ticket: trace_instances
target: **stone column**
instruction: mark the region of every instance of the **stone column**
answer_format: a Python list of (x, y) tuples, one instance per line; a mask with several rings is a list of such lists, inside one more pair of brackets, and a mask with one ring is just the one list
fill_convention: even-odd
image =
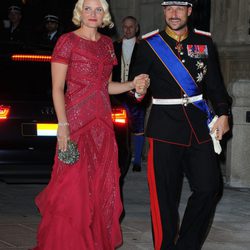
[(250, 188), (250, 97), (250, 80), (239, 80), (229, 85), (229, 91), (233, 98), (234, 102), (232, 109), (233, 121), (233, 126), (232, 137), (228, 143), (227, 152), (226, 177), (227, 182), (230, 186), (235, 187), (243, 187)]
[(121, 0), (110, 0), (110, 7), (113, 18), (114, 19), (115, 27), (117, 31), (117, 36), (116, 38), (120, 37), (122, 33), (121, 30), (121, 22), (124, 17), (129, 15), (133, 16), (137, 18), (137, 11), (136, 11), (138, 8), (136, 1), (130, 0), (125, 0), (127, 1)]
[(238, 79), (250, 79), (250, 59), (250, 36), (249, 31), (250, 25), (249, 21), (250, 17), (250, 0), (211, 0), (211, 31), (213, 39), (217, 45), (219, 56), (220, 61), (225, 84), (226, 85)]
[(250, 25), (249, 21), (250, 17), (249, 15), (250, 11), (250, 0), (237, 0), (239, 1), (231, 0), (211, 0), (211, 30), (213, 37), (216, 41), (218, 45), (223, 44), (223, 45), (228, 44), (250, 44), (250, 38), (249, 31)]

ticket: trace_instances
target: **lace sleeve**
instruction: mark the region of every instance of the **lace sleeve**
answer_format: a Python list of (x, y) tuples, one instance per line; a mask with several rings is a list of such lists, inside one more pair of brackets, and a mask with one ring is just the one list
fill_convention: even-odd
[(68, 34), (64, 34), (59, 38), (53, 51), (52, 58), (51, 57), (51, 62), (58, 62), (66, 64), (69, 64), (70, 56), (71, 56), (72, 46), (72, 39), (70, 39), (70, 35)]

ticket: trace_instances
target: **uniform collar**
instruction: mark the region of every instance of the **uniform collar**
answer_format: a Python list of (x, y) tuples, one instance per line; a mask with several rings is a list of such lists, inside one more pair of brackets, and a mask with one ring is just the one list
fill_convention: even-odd
[(169, 36), (178, 42), (180, 42), (187, 38), (189, 33), (188, 30), (187, 28), (187, 30), (184, 34), (179, 36), (180, 35), (178, 35), (172, 30), (168, 27), (166, 27), (165, 31), (167, 34)]
[(57, 32), (57, 30), (53, 32), (48, 35), (50, 41), (51, 40), (52, 40), (55, 35)]

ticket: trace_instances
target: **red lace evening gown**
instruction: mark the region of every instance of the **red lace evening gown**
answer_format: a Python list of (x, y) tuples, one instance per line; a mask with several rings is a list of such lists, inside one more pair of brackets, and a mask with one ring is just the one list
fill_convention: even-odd
[(68, 64), (67, 81), (67, 90), (65, 98), (67, 116), (70, 127), (70, 136), (73, 141), (77, 142), (80, 154), (80, 159), (75, 165), (69, 166), (59, 161), (56, 153), (51, 180), (48, 185), (36, 198), (36, 203), (42, 216), (41, 222), (38, 229), (37, 246), (34, 250), (113, 250), (122, 243), (122, 239), (119, 220), (122, 209), (120, 198), (119, 184), (118, 151), (111, 116), (111, 107), (108, 92), (108, 80), (116, 60), (111, 39), (103, 35), (97, 42), (86, 40), (71, 32), (61, 36), (53, 52), (52, 62)]

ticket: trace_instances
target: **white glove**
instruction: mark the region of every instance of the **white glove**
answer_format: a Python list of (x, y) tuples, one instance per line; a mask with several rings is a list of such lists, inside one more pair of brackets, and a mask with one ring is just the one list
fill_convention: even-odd
[(219, 140), (216, 139), (216, 132), (215, 130), (213, 134), (211, 131), (214, 125), (218, 118), (218, 116), (215, 116), (212, 121), (208, 124), (208, 126), (210, 130), (210, 135), (212, 139), (215, 153), (219, 154), (223, 151), (222, 150)]

